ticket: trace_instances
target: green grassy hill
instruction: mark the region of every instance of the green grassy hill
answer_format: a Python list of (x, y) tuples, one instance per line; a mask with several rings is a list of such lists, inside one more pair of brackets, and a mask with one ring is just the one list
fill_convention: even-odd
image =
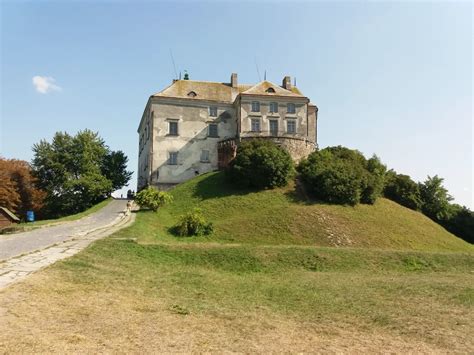
[[(139, 212), (133, 225), (94, 243), (82, 252), (49, 267), (0, 295), (0, 302), (9, 306), (0, 325), (0, 348), (10, 352), (50, 352), (53, 348), (69, 352), (161, 352), (165, 353), (216, 352), (273, 353), (289, 352), (380, 353), (465, 353), (474, 348), (474, 342), (470, 325), (474, 323), (474, 255), (472, 246), (452, 235), (422, 215), (384, 199), (371, 206), (346, 207), (314, 203), (299, 199), (294, 187), (257, 192), (235, 190), (225, 182), (221, 172), (198, 177), (172, 190), (174, 202), (155, 213), (148, 211)], [(194, 207), (200, 207), (208, 220), (215, 224), (215, 232), (209, 237), (179, 238), (168, 233), (179, 216)]]
[[(198, 177), (178, 186), (171, 192), (174, 197), (173, 203), (161, 209), (157, 214), (146, 211), (139, 214), (139, 223), (136, 227), (135, 233), (141, 243), (209, 242), (245, 244), (335, 246), (344, 247), (431, 251), (474, 251), (472, 246), (451, 234), (422, 214), (406, 208), (386, 199), (379, 199), (375, 205), (359, 205), (355, 207), (323, 204), (300, 198), (293, 185), (286, 188), (262, 191), (243, 191), (234, 187), (226, 182), (222, 173), (211, 173)], [(200, 208), (206, 218), (214, 224), (215, 231), (211, 237), (177, 238), (172, 235), (169, 230), (182, 214), (196, 207)]]

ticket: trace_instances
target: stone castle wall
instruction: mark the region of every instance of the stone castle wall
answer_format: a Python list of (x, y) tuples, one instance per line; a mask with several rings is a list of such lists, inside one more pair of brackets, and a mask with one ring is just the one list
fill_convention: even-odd
[[(241, 138), (240, 141), (243, 141), (253, 139), (267, 139), (274, 142), (288, 151), (295, 162), (297, 163), (304, 158), (316, 150), (316, 144), (306, 139), (290, 137), (273, 137), (269, 136), (267, 137), (253, 137)], [(235, 158), (239, 143), (239, 139), (229, 139), (218, 143), (219, 164), (218, 169), (223, 169), (227, 167), (233, 158)]]
[[(288, 151), (295, 162), (298, 163), (302, 159), (308, 156), (308, 155), (316, 150), (316, 145), (315, 143), (303, 138), (289, 137), (261, 137), (258, 139), (268, 139), (274, 142), (278, 145), (284, 148)], [(252, 138), (242, 138), (243, 140)]]

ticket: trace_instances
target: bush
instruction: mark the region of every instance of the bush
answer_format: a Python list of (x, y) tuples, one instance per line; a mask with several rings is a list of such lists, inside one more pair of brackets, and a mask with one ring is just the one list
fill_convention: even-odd
[(212, 223), (208, 223), (202, 215), (201, 211), (198, 208), (186, 214), (181, 216), (178, 222), (172, 229), (173, 233), (179, 236), (199, 236), (208, 235), (213, 232), (213, 227)]
[(363, 155), (357, 151), (339, 146), (326, 148), (320, 151), (316, 151), (309, 155), (307, 159), (302, 160), (298, 167), (301, 178), (307, 189), (313, 196), (319, 199), (330, 203), (341, 204), (355, 205), (359, 202), (373, 204), (380, 195), (383, 188), (384, 177), (386, 168), (375, 155), (367, 161)]
[(263, 139), (255, 139), (242, 142), (238, 148), (236, 157), (231, 163), (226, 175), (229, 180), (241, 186), (260, 188), (270, 188), (286, 186), (294, 173), (294, 166), (292, 158), (288, 152), (271, 141)]
[(420, 210), (421, 206), (421, 203), (419, 187), (417, 183), (411, 179), (408, 175), (398, 174), (395, 171), (391, 170), (386, 175), (384, 190), (383, 189), (384, 196), (408, 208), (415, 210)]
[(172, 196), (165, 192), (157, 190), (152, 187), (147, 187), (136, 194), (135, 201), (141, 208), (150, 209), (156, 212), (160, 206), (161, 207), (167, 203), (170, 203), (172, 200)]

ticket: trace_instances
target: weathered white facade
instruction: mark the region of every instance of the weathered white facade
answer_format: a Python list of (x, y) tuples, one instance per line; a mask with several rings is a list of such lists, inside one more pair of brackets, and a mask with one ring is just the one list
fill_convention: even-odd
[(171, 86), (149, 98), (138, 128), (139, 144), (138, 190), (148, 185), (152, 185), (164, 188), (187, 180), (199, 174), (218, 169), (226, 159), (219, 148), (223, 142), (236, 141), (258, 137), (272, 139), (289, 150), (295, 160), (299, 160), (315, 149), (316, 145), (317, 108), (291, 84), (289, 77), (285, 77), (281, 87), (266, 81), (253, 85), (238, 85), (236, 74), (232, 74), (231, 83), (219, 83), (185, 80), (174, 80)]

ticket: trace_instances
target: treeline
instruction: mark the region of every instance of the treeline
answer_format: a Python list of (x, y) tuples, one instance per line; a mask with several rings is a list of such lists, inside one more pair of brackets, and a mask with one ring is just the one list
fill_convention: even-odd
[(0, 205), (7, 207), (24, 220), (25, 212), (32, 209), (40, 218), (55, 218), (80, 212), (105, 199), (114, 191), (126, 185), (133, 174), (126, 169), (128, 159), (122, 151), (112, 151), (98, 134), (86, 129), (73, 136), (63, 132), (57, 132), (51, 142), (43, 140), (33, 146), (34, 157), (31, 164), (24, 161), (16, 160), (0, 159)]
[(296, 170), (306, 190), (312, 197), (323, 202), (346, 205), (373, 204), (378, 198), (383, 196), (411, 209), (421, 212), (454, 234), (470, 243), (474, 243), (474, 212), (466, 207), (451, 203), (453, 199), (443, 185), (443, 179), (437, 176), (429, 177), (422, 183), (415, 182), (409, 176), (397, 173), (393, 170), (387, 171), (387, 168), (376, 155), (368, 159), (360, 152), (340, 146), (327, 148), (313, 152), (295, 167), (290, 155), (285, 150), (266, 140), (251, 140), (241, 144), (227, 172), (227, 176), (233, 183), (255, 188), (269, 188), (285, 186), (294, 175)]

